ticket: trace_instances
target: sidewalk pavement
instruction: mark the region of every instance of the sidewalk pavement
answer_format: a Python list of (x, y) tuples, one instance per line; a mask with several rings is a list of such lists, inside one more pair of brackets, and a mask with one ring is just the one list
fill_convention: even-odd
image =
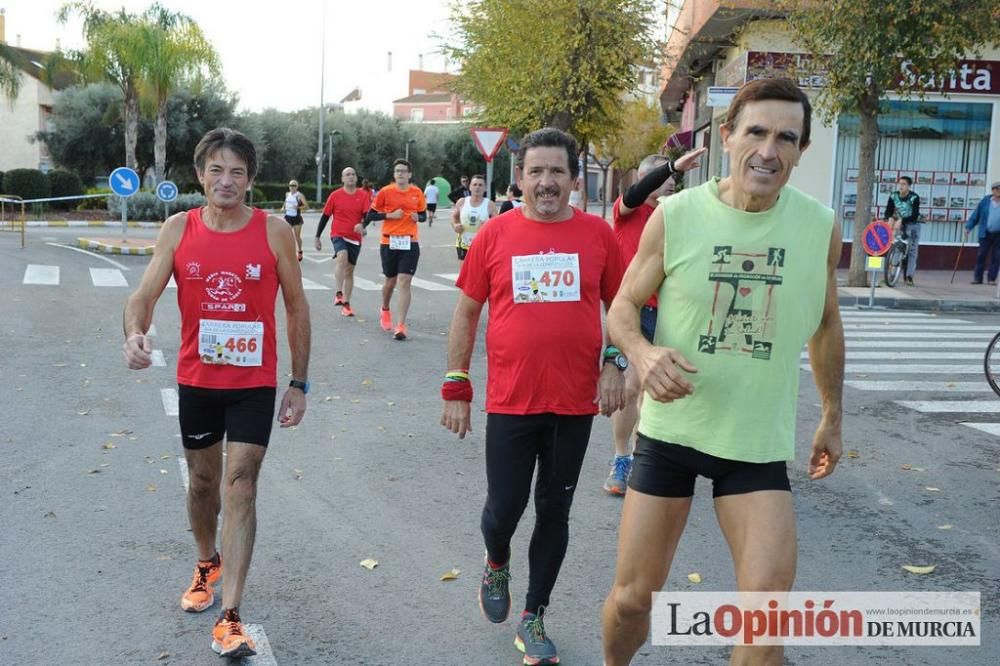
[[(894, 288), (886, 287), (883, 281), (875, 290), (874, 306), (878, 308), (904, 309), (911, 310), (1000, 312), (1000, 293), (997, 286), (970, 284), (972, 277), (971, 271), (958, 271), (951, 283), (952, 272), (945, 270), (918, 270), (914, 278), (915, 286), (910, 287), (900, 283)], [(871, 287), (857, 288), (847, 287), (847, 269), (838, 269), (839, 301), (841, 306), (868, 307)]]

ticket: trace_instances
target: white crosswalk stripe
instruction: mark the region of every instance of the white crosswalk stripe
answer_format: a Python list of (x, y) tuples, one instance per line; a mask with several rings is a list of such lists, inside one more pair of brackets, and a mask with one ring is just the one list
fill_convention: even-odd
[(307, 278), (303, 277), (302, 280), (303, 289), (308, 290), (330, 290), (331, 288), (325, 285), (318, 283)]
[[(1000, 414), (1000, 398), (993, 393), (984, 375), (983, 358), (990, 340), (999, 326), (977, 323), (954, 316), (941, 317), (925, 313), (887, 312), (869, 312), (842, 310), (846, 348), (845, 385), (856, 390), (881, 393), (901, 407), (926, 415), (966, 414), (971, 416)], [(1000, 438), (1000, 423), (962, 421), (963, 425)], [(914, 375), (926, 375), (922, 378), (906, 379)], [(803, 350), (802, 358), (807, 360), (808, 354)]]
[(59, 266), (29, 264), (26, 267), (23, 279), (23, 284), (28, 285), (60, 285), (60, 270)]
[(113, 268), (108, 269), (102, 268), (89, 268), (92, 284), (96, 287), (129, 287), (128, 283), (124, 275), (121, 270)]
[(442, 284), (436, 282), (430, 281), (415, 277), (412, 277), (412, 286), (432, 291), (456, 291), (455, 287)]

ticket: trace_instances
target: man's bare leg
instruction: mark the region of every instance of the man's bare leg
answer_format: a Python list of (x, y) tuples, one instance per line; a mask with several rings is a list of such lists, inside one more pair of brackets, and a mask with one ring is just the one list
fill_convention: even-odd
[(345, 288), (345, 273), (348, 262), (347, 258), (348, 254), (346, 250), (342, 250), (335, 255), (334, 262), (334, 274), (336, 290), (341, 292), (345, 301), (349, 301), (349, 293)]
[(354, 266), (349, 263), (346, 258), (346, 252), (345, 255), (343, 277), (337, 281), (343, 294), (345, 301), (350, 302), (354, 284)]
[(229, 442), (227, 446), (227, 456), (223, 487), (224, 508), (222, 544), (225, 555), (225, 575), (223, 579), (223, 609), (239, 607), (252, 555), (256, 530), (256, 511), (255, 504), (259, 471), (266, 452), (266, 446), (239, 442)]
[[(715, 501), (717, 517), (732, 554), (738, 591), (790, 591), (795, 579), (797, 560), (797, 542), (793, 500), (790, 492), (781, 490), (768, 490), (718, 497)], [(731, 666), (781, 666), (783, 662), (783, 646), (734, 647), (730, 661)]]
[(411, 287), (412, 275), (408, 274), (400, 273), (398, 277), (399, 298), (397, 300), (397, 311), (395, 318), (397, 324), (405, 324), (411, 301)]
[(606, 666), (625, 666), (648, 638), (653, 593), (661, 590), (666, 579), (691, 506), (692, 497), (674, 498), (653, 496), (630, 489), (625, 496), (619, 534), (615, 581), (604, 605), (602, 614), (604, 659)]
[(382, 288), (382, 305), (383, 309), (389, 309), (391, 300), (397, 281), (398, 276), (390, 278), (385, 278)]
[(212, 559), (217, 551), (216, 544), (218, 517), (221, 505), (220, 486), (222, 475), (222, 446), (221, 441), (208, 447), (199, 449), (185, 449), (185, 455), (188, 467), (189, 485), (186, 499), (189, 522), (195, 541), (199, 560), (206, 561)]

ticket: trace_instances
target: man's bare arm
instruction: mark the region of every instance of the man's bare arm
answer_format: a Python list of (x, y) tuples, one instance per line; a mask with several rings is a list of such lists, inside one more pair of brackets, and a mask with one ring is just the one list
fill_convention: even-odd
[(827, 286), (822, 321), (808, 344), (809, 357), (822, 407), (821, 419), (815, 435), (808, 469), (811, 479), (821, 478), (832, 473), (841, 455), (842, 443), (842, 397), (845, 357), (844, 335), (839, 309), (839, 303), (836, 279), (836, 267), (840, 260), (842, 243), (840, 225), (834, 222), (828, 254)]
[[(483, 304), (460, 292), (451, 323), (448, 342), (448, 370), (466, 370), (470, 367), (476, 332)], [(471, 406), (467, 400), (443, 400), (443, 409), (440, 424), (463, 439), (471, 429)]]
[[(311, 337), (309, 306), (302, 286), (300, 266), (296, 258), (296, 246), (292, 228), (276, 216), (269, 216), (267, 220), (268, 242), (277, 259), (277, 274), (286, 310), (288, 342), (291, 354), (293, 380), (306, 381), (308, 377)], [(302, 421), (306, 408), (306, 398), (304, 392), (296, 388), (288, 387), (282, 397), (278, 412), (278, 419), (281, 427), (295, 426)]]
[(664, 227), (662, 206), (658, 206), (651, 215), (642, 233), (637, 253), (625, 273), (618, 291), (607, 313), (608, 334), (609, 340), (629, 357), (638, 353), (642, 348), (651, 346), (641, 333), (639, 311), (664, 281)]

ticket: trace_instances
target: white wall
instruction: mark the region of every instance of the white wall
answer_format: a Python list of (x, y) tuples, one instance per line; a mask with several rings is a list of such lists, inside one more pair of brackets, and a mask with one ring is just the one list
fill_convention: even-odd
[(48, 90), (38, 80), (21, 72), (20, 91), (18, 97), (12, 101), (6, 98), (0, 99), (0, 172), (16, 168), (40, 168), (40, 145), (29, 140), (39, 129), (40, 108), (40, 95)]

